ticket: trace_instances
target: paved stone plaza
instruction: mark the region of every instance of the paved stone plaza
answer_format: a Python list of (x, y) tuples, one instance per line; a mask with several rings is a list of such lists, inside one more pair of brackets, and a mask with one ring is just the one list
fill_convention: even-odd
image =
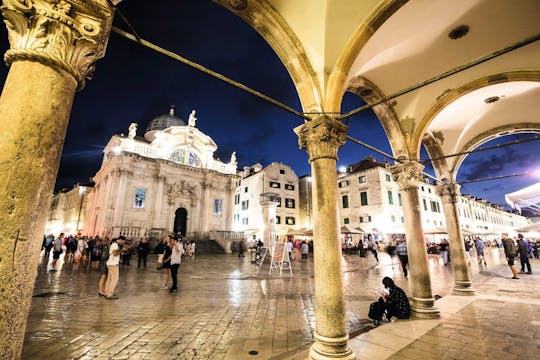
[[(134, 256), (131, 266), (122, 268), (117, 289), (119, 300), (107, 300), (97, 295), (99, 272), (67, 263), (58, 272), (47, 272), (44, 264), (39, 270), (26, 332), (23, 357), (30, 359), (305, 359), (313, 339), (314, 321), (313, 264), (311, 257), (307, 262), (293, 261), (293, 277), (285, 273), (281, 278), (275, 273), (269, 276), (269, 263), (259, 269), (248, 257), (242, 259), (234, 255), (200, 255), (193, 261), (184, 261), (179, 271), (179, 291), (175, 295), (159, 288), (163, 282), (162, 274), (154, 269), (138, 269)], [(408, 280), (402, 276), (397, 260), (381, 253), (381, 263), (377, 264), (372, 256), (362, 258), (352, 255), (343, 255), (343, 261), (348, 328), (352, 338), (351, 344), (359, 359), (534, 359), (540, 352), (540, 260), (532, 260), (534, 275), (521, 275), (521, 280), (512, 280), (501, 249), (489, 249), (487, 270), (472, 262), (473, 283), (478, 292), (476, 297), (458, 297), (450, 295), (453, 279), (450, 266), (444, 266), (436, 255), (429, 256), (433, 293), (443, 297), (436, 302), (442, 312), (441, 320), (415, 320), (390, 322), (375, 329), (367, 318), (369, 303), (374, 301), (383, 276), (391, 276), (408, 293)]]

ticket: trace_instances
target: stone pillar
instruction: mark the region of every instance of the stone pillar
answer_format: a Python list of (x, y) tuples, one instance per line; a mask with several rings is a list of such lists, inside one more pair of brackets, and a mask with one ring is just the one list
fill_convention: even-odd
[[(113, 228), (113, 237), (116, 237), (120, 235), (120, 230), (123, 225), (124, 215), (126, 204), (126, 198), (130, 207), (133, 207), (134, 193), (128, 192), (127, 185), (128, 175), (131, 175), (132, 173), (128, 171), (121, 168), (117, 168), (115, 172), (119, 175), (113, 178), (117, 184), (115, 191), (113, 193), (113, 198), (115, 199), (113, 211), (112, 230)], [(122, 166), (122, 160), (120, 157), (120, 166)]]
[(201, 188), (202, 192), (202, 202), (199, 202), (200, 209), (199, 210), (199, 217), (198, 221), (200, 221), (197, 227), (199, 228), (199, 232), (204, 233), (208, 233), (208, 218), (213, 212), (213, 203), (210, 199), (210, 191), (212, 187), (208, 174), (205, 175), (204, 181)]
[(341, 249), (339, 241), (339, 221), (337, 209), (337, 175), (336, 166), (338, 149), (345, 143), (345, 135), (348, 127), (336, 119), (325, 116), (321, 116), (316, 119), (306, 123), (294, 129), (299, 138), (300, 148), (305, 149), (308, 154), (312, 172), (314, 241), (314, 270), (316, 327), (314, 336), (315, 341), (310, 350), (310, 359), (318, 360), (327, 359), (355, 359), (355, 355), (349, 345), (349, 338), (346, 326), (342, 268), (341, 261)]
[(432, 292), (430, 275), (427, 260), (427, 251), (423, 231), (421, 217), (421, 206), (418, 192), (419, 186), (419, 182), (422, 177), (423, 166), (417, 162), (410, 161), (405, 163), (392, 166), (391, 169), (393, 178), (398, 184), (402, 195), (406, 235), (410, 272), (410, 281), (412, 297), (411, 308), (415, 316), (423, 318), (436, 318), (440, 316), (439, 309), (435, 307)]
[(457, 209), (457, 204), (459, 192), (459, 185), (454, 183), (440, 184), (437, 188), (438, 194), (441, 198), (443, 204), (445, 217), (448, 231), (451, 257), (451, 262), (454, 273), (454, 286), (453, 293), (456, 295), (476, 295), (475, 289), (472, 286), (469, 270), (467, 263), (463, 237)]
[(95, 61), (103, 55), (112, 19), (112, 10), (105, 0), (81, 1), (3, 0), (1, 11), (7, 26), (10, 48), (3, 57), (10, 68), (0, 100), (0, 216), (0, 359), (17, 359), (21, 357), (27, 317), (30, 306), (45, 225), (75, 91), (83, 88), (85, 79), (92, 72)]

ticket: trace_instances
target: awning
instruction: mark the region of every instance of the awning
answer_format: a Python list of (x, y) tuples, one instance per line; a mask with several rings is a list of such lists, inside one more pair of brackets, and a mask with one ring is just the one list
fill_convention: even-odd
[(439, 227), (434, 227), (432, 228), (424, 229), (424, 233), (427, 234), (447, 234), (447, 230)]
[(371, 232), (365, 229), (360, 226), (353, 228), (361, 233), (371, 233)]
[(355, 229), (351, 229), (346, 226), (341, 226), (340, 230), (341, 234), (358, 234), (362, 233), (362, 232)]
[(305, 234), (305, 230), (301, 229), (289, 229), (288, 231), (287, 229), (286, 235), (290, 236), (299, 235), (303, 235)]
[(537, 211), (540, 210), (540, 182), (533, 185), (505, 195), (505, 199), (508, 204), (517, 209), (521, 211), (521, 208), (529, 207)]
[(537, 223), (530, 224), (526, 226), (520, 228), (516, 228), (515, 231), (520, 232), (540, 232), (540, 222), (535, 222)]
[(462, 234), (465, 235), (475, 235), (475, 233), (469, 230), (465, 229), (461, 229)]

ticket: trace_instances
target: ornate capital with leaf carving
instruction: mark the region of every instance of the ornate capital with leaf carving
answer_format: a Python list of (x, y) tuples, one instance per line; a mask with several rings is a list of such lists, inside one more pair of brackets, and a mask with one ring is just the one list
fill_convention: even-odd
[(395, 165), (390, 167), (392, 174), (393, 180), (397, 182), (401, 191), (410, 188), (418, 188), (420, 180), (423, 178), (423, 172), (424, 166), (417, 162), (413, 161), (410, 161), (405, 163)]
[(460, 185), (455, 183), (446, 183), (448, 184), (444, 184), (437, 186), (437, 194), (440, 196), (443, 203), (457, 203), (458, 199), (458, 195), (460, 195)]
[(66, 71), (76, 79), (79, 91), (84, 87), (85, 79), (90, 79), (93, 72), (96, 60), (104, 56), (106, 46), (111, 27), (114, 9), (108, 4), (107, 0), (3, 0), (1, 11), (5, 19), (10, 44), (10, 48), (4, 55), (5, 62), (9, 66), (16, 61), (34, 61)]
[(310, 162), (322, 158), (327, 158), (338, 159), (337, 154), (339, 149), (346, 141), (346, 134), (348, 127), (338, 120), (325, 116), (321, 116), (294, 129), (299, 139), (299, 144), (300, 148), (306, 150), (308, 154)]

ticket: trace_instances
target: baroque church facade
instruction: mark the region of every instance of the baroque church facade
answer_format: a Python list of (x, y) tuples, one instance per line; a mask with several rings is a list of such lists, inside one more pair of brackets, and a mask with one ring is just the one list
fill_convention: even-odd
[(137, 136), (137, 123), (130, 124), (128, 135), (114, 135), (105, 147), (102, 165), (93, 179), (96, 184), (87, 196), (85, 222), (83, 232), (88, 235), (142, 237), (160, 238), (171, 231), (194, 238), (206, 238), (211, 230), (228, 231), (232, 230), (235, 188), (239, 178), (236, 174), (237, 163), (234, 152), (228, 164), (212, 157), (217, 148), (216, 143), (196, 127), (195, 110), (189, 117), (188, 123), (175, 115), (172, 106), (169, 113), (150, 120), (143, 137)]

